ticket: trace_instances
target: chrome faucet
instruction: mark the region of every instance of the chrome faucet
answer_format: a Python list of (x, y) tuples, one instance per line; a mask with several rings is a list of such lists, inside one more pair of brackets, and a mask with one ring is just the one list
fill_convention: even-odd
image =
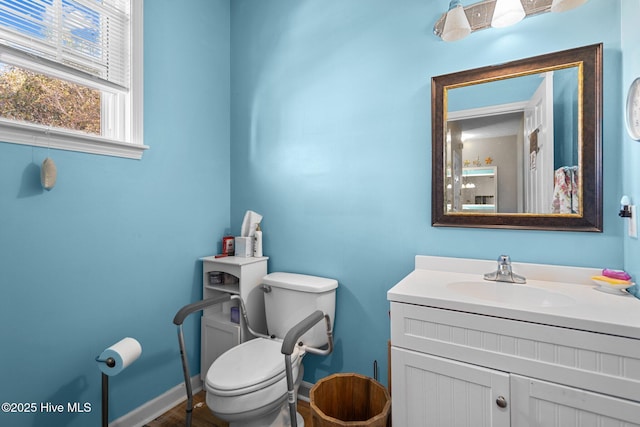
[(511, 263), (510, 257), (507, 255), (502, 255), (497, 259), (498, 263), (498, 267), (496, 271), (484, 274), (484, 280), (493, 281), (515, 283), (522, 284), (526, 283), (526, 278), (517, 274), (513, 273)]

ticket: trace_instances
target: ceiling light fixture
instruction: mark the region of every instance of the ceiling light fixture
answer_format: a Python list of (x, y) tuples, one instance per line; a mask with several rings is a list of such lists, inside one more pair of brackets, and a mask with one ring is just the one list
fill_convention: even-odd
[[(492, 27), (505, 26), (499, 19), (504, 14), (508, 14), (505, 10), (512, 10), (511, 14), (518, 19), (513, 18), (512, 24), (524, 18), (549, 12), (561, 12), (575, 8), (587, 2), (588, 0), (483, 0), (463, 7), (460, 0), (450, 0), (448, 11), (442, 15), (434, 25), (434, 34), (445, 41), (454, 41), (459, 40), (474, 32)], [(503, 6), (511, 3), (511, 8)]]
[(441, 37), (444, 41), (454, 41), (459, 40), (467, 36), (471, 33), (471, 28), (463, 7), (460, 0), (451, 0), (448, 11), (446, 14), (444, 25)]
[(520, 0), (496, 0), (494, 11), (491, 22), (491, 27), (498, 28), (513, 25), (522, 20), (526, 16), (524, 9)]
[(584, 4), (588, 0), (553, 0), (551, 7), (551, 12), (561, 12), (569, 10), (575, 8)]

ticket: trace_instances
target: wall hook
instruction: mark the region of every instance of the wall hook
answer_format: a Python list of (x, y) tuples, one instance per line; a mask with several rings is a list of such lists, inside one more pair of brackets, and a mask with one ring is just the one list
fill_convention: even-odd
[(45, 190), (50, 191), (55, 185), (57, 177), (57, 168), (52, 158), (46, 157), (41, 166), (41, 182), (42, 186)]

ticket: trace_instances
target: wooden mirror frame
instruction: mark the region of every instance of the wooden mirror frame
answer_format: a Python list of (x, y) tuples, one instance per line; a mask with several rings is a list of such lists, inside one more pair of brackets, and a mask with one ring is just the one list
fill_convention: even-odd
[[(432, 78), (432, 226), (457, 227), (523, 229), (602, 232), (602, 117), (602, 44), (596, 44), (505, 63), (438, 76)], [(581, 214), (477, 213), (446, 213), (444, 208), (445, 204), (445, 157), (444, 153), (446, 133), (446, 93), (448, 89), (547, 71), (571, 66), (582, 66), (582, 81), (578, 82), (582, 89), (582, 107), (578, 115), (578, 145), (582, 150), (580, 164), (582, 180), (581, 207)]]

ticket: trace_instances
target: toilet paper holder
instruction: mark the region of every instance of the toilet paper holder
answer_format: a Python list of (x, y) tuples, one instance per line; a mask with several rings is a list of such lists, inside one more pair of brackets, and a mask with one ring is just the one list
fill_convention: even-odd
[(111, 357), (104, 359), (100, 359), (100, 356), (98, 356), (95, 358), (96, 362), (103, 363), (105, 363), (108, 367), (112, 368), (115, 367), (116, 363), (115, 359)]
[[(135, 339), (127, 337), (103, 351), (100, 355), (95, 358), (96, 362), (105, 364), (108, 369), (99, 367), (102, 372), (102, 382), (101, 386), (102, 394), (102, 427), (108, 427), (108, 409), (109, 387), (109, 376), (116, 375), (133, 362), (140, 356), (142, 349), (140, 343)], [(107, 356), (114, 353), (115, 357)]]
[[(102, 397), (101, 405), (102, 403), (102, 418), (101, 427), (108, 427), (108, 400), (109, 392), (108, 379), (109, 377), (106, 373), (102, 372), (102, 381), (101, 385)], [(100, 363), (104, 363), (110, 368), (115, 367), (116, 363), (115, 359), (111, 357), (104, 359), (100, 359), (100, 356), (96, 356), (95, 360)]]

